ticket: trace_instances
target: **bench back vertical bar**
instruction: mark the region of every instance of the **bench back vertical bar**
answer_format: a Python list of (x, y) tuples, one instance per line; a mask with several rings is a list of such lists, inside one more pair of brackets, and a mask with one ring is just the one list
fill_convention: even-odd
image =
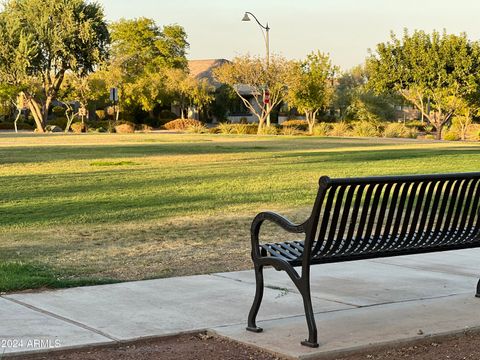
[(319, 181), (319, 188), (313, 210), (306, 227), (306, 236), (304, 246), (304, 251), (302, 261), (302, 272), (298, 287), (303, 299), (304, 307), (308, 330), (308, 339), (301, 342), (303, 345), (314, 348), (319, 346), (317, 330), (311, 299), (310, 280), (310, 270), (312, 249), (318, 226), (320, 215), (326, 194), (330, 185), (330, 179), (327, 177), (322, 177)]

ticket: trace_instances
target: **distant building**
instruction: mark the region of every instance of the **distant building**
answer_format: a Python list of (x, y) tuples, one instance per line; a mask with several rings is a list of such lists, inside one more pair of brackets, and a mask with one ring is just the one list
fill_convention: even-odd
[(420, 119), (422, 115), (420, 111), (418, 109), (411, 105), (396, 105), (395, 108), (395, 112), (396, 120), (399, 121), (405, 121), (416, 120)]
[[(224, 64), (229, 62), (229, 60), (223, 59), (206, 59), (204, 60), (190, 60), (188, 64), (190, 75), (199, 80), (204, 79), (218, 91), (223, 84), (216, 80), (213, 73), (214, 69)], [(245, 106), (239, 98), (238, 101), (228, 112), (227, 119), (233, 123), (240, 122), (240, 120), (245, 120), (249, 122), (254, 122), (258, 120)], [(253, 104), (254, 104), (253, 100), (254, 96), (251, 89), (247, 86), (243, 85), (239, 85), (239, 91)], [(195, 109), (190, 108), (188, 115), (189, 118), (198, 118), (198, 114)], [(173, 109), (174, 112), (178, 112), (178, 109)], [(218, 119), (212, 119), (215, 121)]]
[(213, 74), (213, 70), (218, 67), (224, 64), (230, 62), (225, 59), (208, 59), (206, 60), (192, 60), (188, 61), (188, 66), (191, 77), (192, 76), (199, 80), (206, 79), (210, 85), (214, 86), (216, 89), (220, 88), (222, 84), (217, 81), (216, 80)]

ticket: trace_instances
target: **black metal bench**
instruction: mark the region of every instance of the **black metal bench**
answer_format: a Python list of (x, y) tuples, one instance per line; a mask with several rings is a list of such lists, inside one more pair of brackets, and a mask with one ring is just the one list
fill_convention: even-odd
[[(255, 332), (263, 331), (256, 324), (256, 317), (262, 300), (264, 287), (263, 266), (272, 266), (277, 270), (285, 270), (302, 295), (309, 334), (309, 338), (301, 344), (312, 347), (318, 347), (316, 325), (311, 301), (310, 286), (310, 265), (318, 264), (431, 252), (480, 247), (480, 172), (474, 173), (331, 179), (327, 177), (320, 177), (318, 193), (310, 216), (303, 224), (297, 225), (277, 214), (263, 211), (254, 218), (251, 228), (252, 254), (256, 279), (256, 294), (248, 318), (248, 330)], [(260, 244), (259, 239), (260, 228), (265, 221), (271, 221), (290, 233), (306, 234), (304, 240)], [(480, 298), (480, 284), (479, 280), (476, 296)], [(300, 274), (293, 268), (302, 266)]]

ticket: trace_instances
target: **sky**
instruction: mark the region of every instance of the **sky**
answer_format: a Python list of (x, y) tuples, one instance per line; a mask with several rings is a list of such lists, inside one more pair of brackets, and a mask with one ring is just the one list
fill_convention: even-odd
[(480, 1), (476, 0), (295, 0), (96, 0), (103, 5), (108, 20), (113, 21), (123, 18), (149, 17), (154, 19), (159, 26), (176, 23), (183, 26), (187, 32), (190, 45), (188, 59), (232, 58), (239, 55), (248, 54), (265, 56), (265, 43), (259, 27), (254, 21), (248, 22), (241, 21), (245, 11), (253, 12), (262, 24), (268, 23), (270, 27), (270, 45), (271, 53), (279, 54), (291, 59), (302, 59), (310, 52), (318, 50), (329, 53), (334, 64), (338, 65), (343, 69), (348, 69), (363, 62), (368, 53), (368, 49), (374, 49), (377, 44), (388, 40), (391, 30), (400, 35), (405, 27), (410, 30), (419, 29), (428, 31), (445, 29), (450, 33), (466, 32), (471, 40), (480, 40)]

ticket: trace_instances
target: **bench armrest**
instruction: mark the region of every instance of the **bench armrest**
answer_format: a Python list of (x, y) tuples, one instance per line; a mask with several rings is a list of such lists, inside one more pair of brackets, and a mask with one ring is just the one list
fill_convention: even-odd
[(285, 230), (291, 233), (305, 233), (305, 223), (301, 224), (297, 224), (293, 223), (286, 218), (276, 213), (272, 212), (261, 212), (253, 219), (251, 227), (252, 256), (260, 257), (259, 250), (259, 237), (260, 229), (262, 225), (265, 221), (270, 221), (276, 224)]

